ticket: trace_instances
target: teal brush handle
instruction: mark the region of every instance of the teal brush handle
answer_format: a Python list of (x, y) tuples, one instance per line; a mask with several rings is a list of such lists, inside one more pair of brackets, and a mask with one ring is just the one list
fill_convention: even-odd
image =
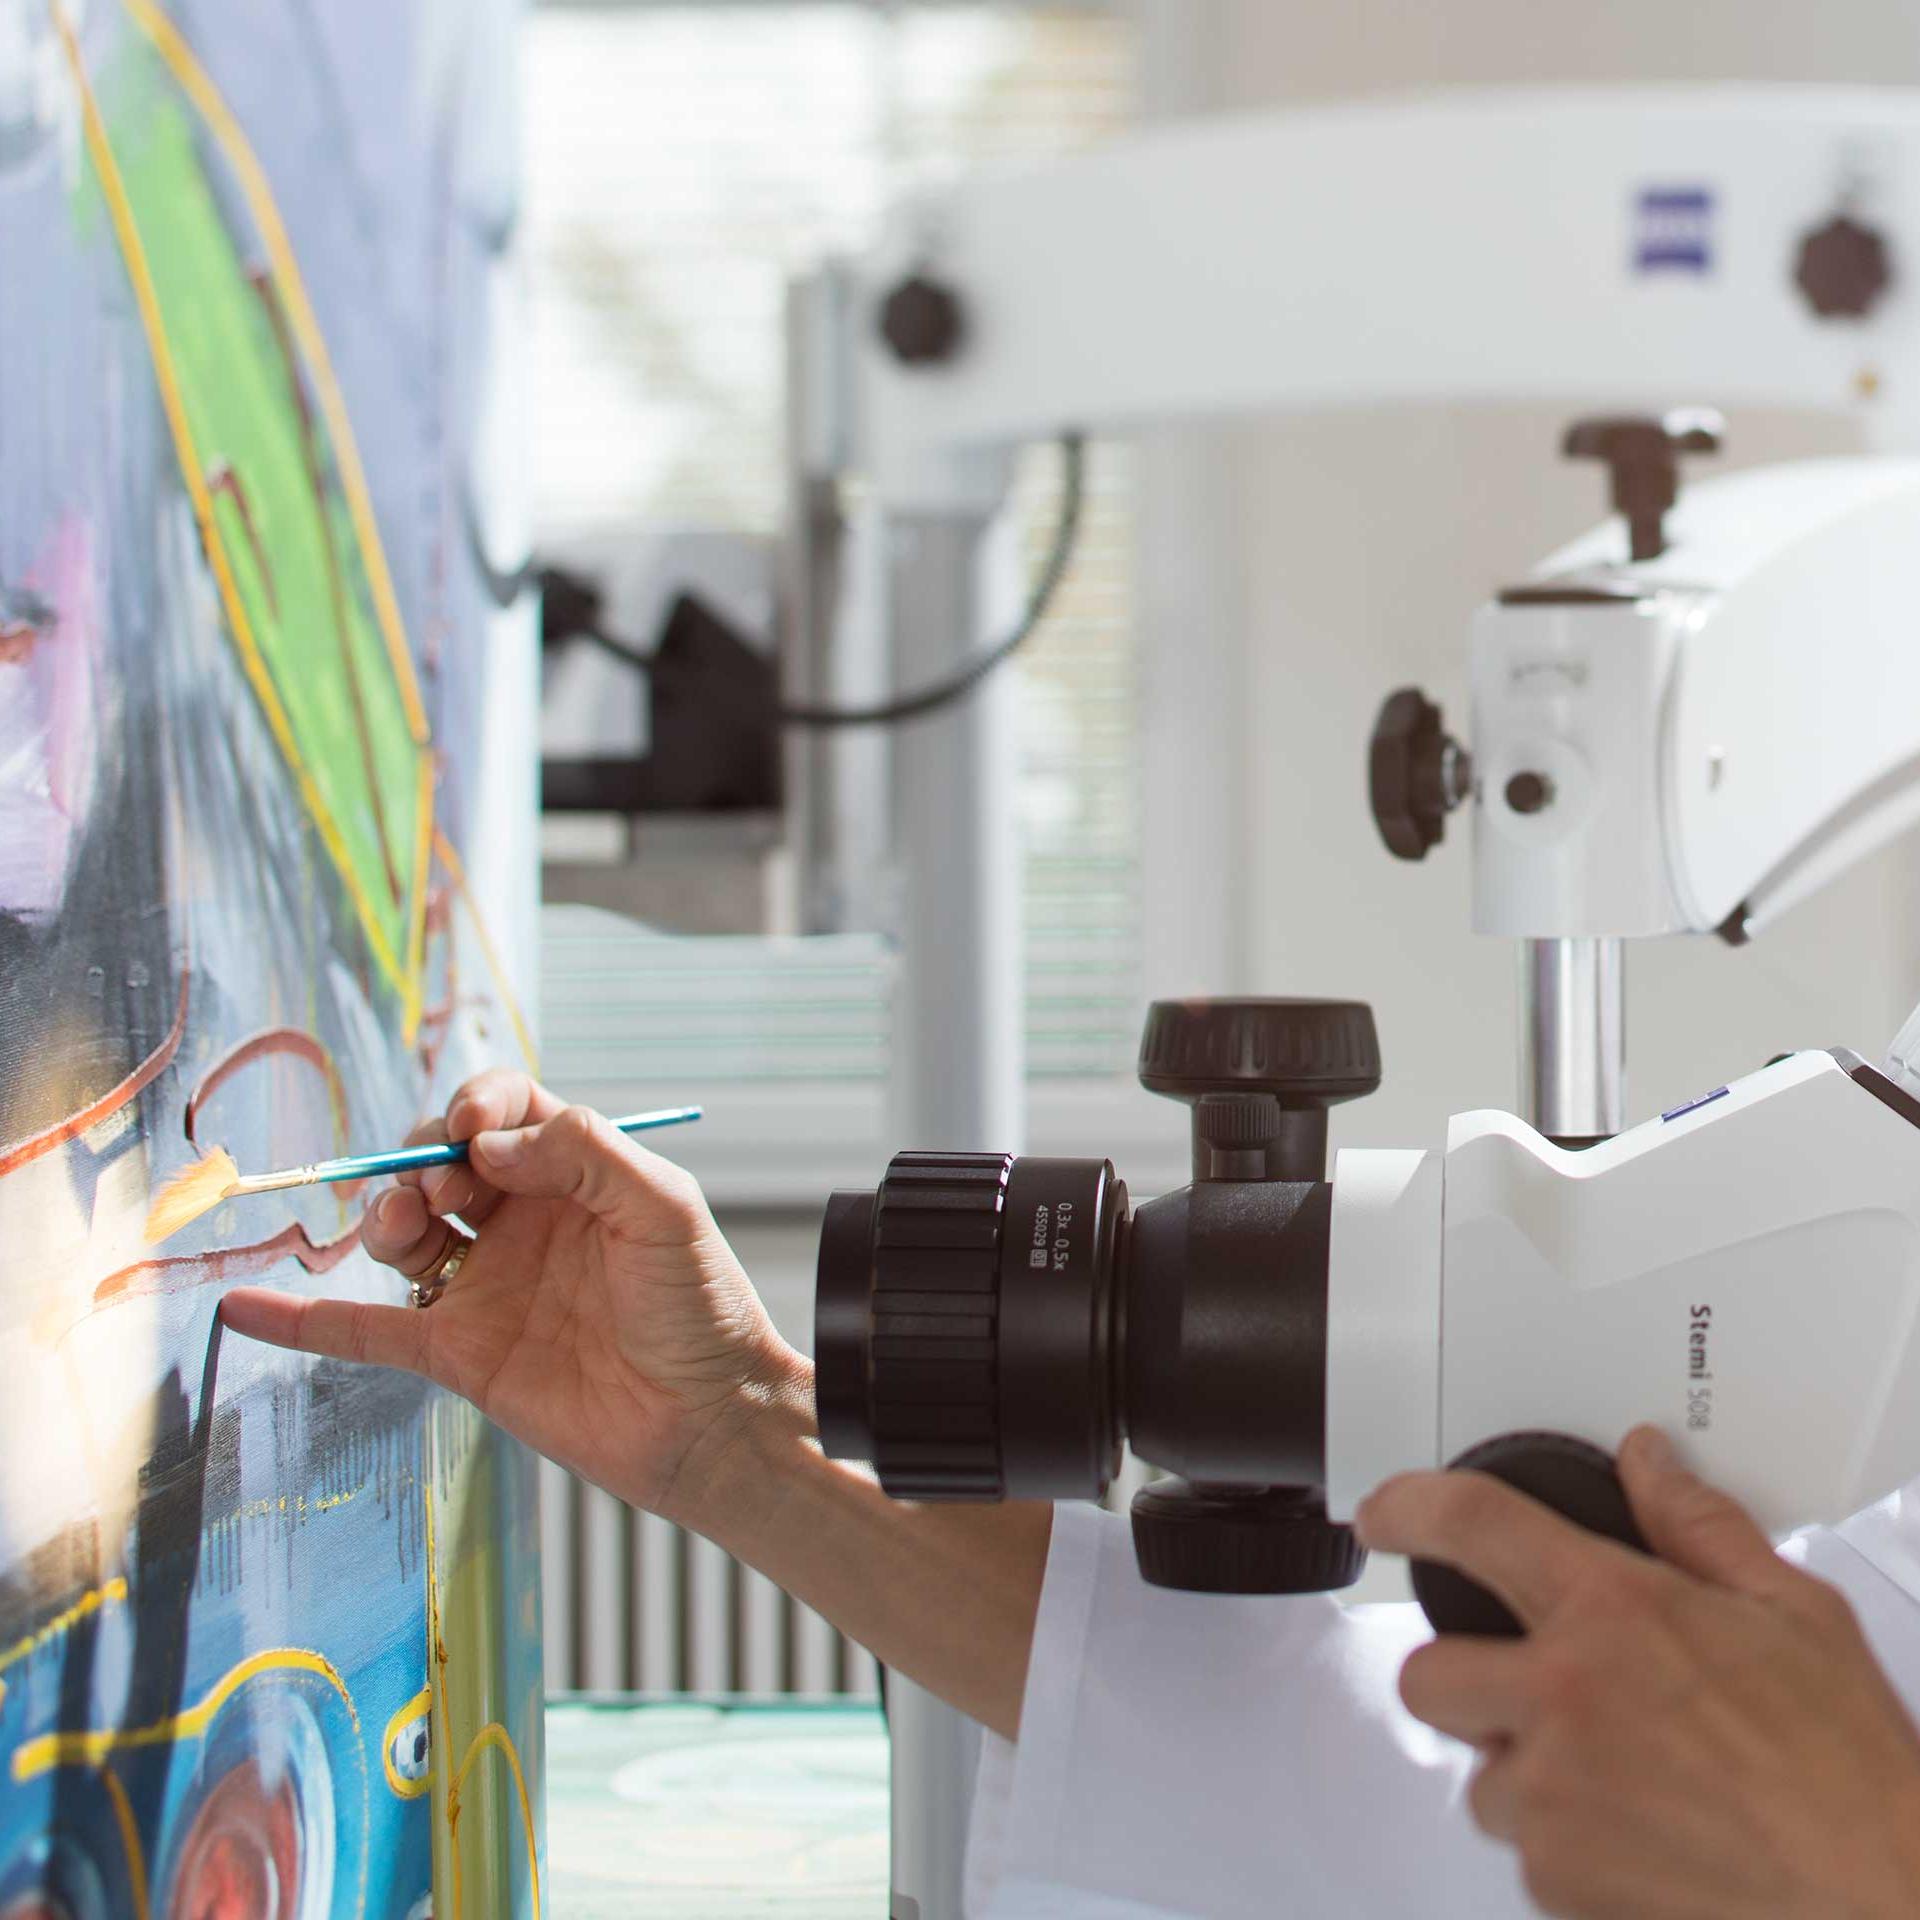
[[(341, 1158), (319, 1163), (306, 1170), (315, 1183), (375, 1178), (465, 1162), (469, 1156), (468, 1142), (449, 1142)], [(629, 1136), (701, 1120), (704, 1108), (697, 1105), (634, 1114), (611, 1122), (621, 1133)]]

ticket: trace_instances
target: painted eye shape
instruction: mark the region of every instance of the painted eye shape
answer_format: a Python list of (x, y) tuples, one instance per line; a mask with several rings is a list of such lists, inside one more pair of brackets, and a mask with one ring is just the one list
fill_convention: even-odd
[(429, 1713), (422, 1711), (390, 1730), (387, 1755), (392, 1772), (399, 1780), (412, 1784), (424, 1781), (429, 1771), (431, 1750)]

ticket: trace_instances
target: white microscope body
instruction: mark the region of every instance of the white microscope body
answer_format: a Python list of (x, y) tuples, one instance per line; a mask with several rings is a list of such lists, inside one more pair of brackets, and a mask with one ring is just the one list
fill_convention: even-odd
[(1327, 1350), (1328, 1511), (1342, 1519), (1387, 1472), (1446, 1464), (1496, 1436), (1546, 1430), (1611, 1450), (1635, 1423), (1657, 1421), (1699, 1470), (1738, 1496), (1774, 1534), (1843, 1518), (1914, 1477), (1920, 1457), (1920, 1105), (1864, 1063), (1805, 1051), (1592, 1148), (1568, 1152), (1507, 1113), (1466, 1113), (1452, 1120), (1444, 1153), (1342, 1151), (1335, 1162)]

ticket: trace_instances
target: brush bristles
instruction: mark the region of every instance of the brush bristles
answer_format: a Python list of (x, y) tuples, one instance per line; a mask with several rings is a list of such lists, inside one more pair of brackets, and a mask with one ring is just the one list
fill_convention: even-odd
[(155, 1195), (145, 1225), (145, 1240), (151, 1246), (174, 1235), (219, 1204), (239, 1185), (239, 1175), (235, 1162), (225, 1150), (217, 1148), (176, 1175)]

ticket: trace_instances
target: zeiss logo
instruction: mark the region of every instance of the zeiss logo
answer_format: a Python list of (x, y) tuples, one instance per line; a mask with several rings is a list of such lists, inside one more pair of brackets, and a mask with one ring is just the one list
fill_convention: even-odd
[(1639, 274), (1678, 273), (1704, 274), (1712, 270), (1715, 221), (1715, 197), (1709, 188), (1661, 186), (1642, 189), (1637, 196), (1633, 247), (1634, 269)]

